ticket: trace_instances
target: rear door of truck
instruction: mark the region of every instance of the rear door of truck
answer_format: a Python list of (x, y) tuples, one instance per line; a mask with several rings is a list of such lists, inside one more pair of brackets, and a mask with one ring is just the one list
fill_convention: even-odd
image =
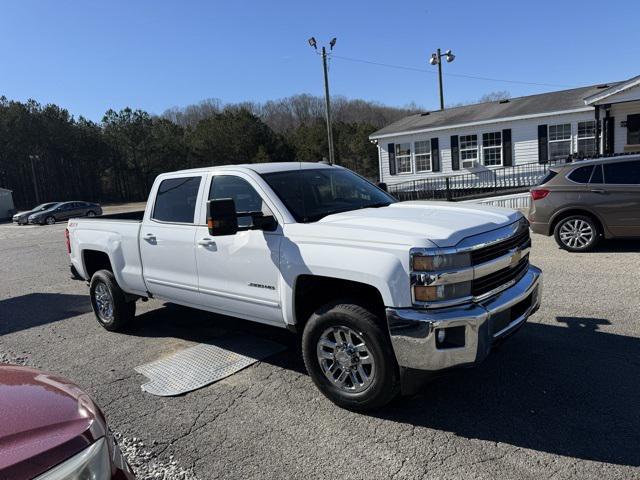
[(204, 184), (203, 175), (188, 173), (160, 176), (154, 183), (141, 229), (139, 243), (144, 279), (148, 289), (153, 295), (181, 303), (196, 305), (198, 301), (198, 282), (195, 251), (195, 238), (197, 227), (194, 220), (199, 218), (204, 193)]

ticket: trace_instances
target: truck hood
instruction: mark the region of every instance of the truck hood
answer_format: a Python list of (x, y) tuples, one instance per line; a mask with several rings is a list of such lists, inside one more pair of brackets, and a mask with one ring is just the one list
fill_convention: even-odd
[(313, 224), (317, 226), (316, 235), (329, 235), (336, 239), (407, 244), (411, 246), (419, 246), (426, 245), (430, 242), (441, 248), (454, 246), (467, 237), (493, 230), (516, 221), (523, 216), (515, 210), (472, 204), (424, 201), (410, 201), (392, 204), (387, 207), (362, 209), (330, 215)]

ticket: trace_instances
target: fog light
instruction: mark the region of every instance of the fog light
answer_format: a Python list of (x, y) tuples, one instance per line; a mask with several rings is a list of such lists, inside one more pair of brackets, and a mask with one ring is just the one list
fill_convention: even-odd
[(446, 335), (445, 329), (438, 329), (437, 332), (437, 342), (441, 344), (444, 343)]

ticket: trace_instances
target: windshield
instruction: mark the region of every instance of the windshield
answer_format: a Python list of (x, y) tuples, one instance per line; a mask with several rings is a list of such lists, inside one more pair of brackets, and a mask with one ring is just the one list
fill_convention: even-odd
[(307, 223), (316, 221), (331, 214), (365, 208), (374, 208), (387, 206), (396, 201), (393, 197), (356, 174), (348, 170), (340, 168), (320, 168), (269, 173), (261, 175), (293, 215), (297, 222)]
[(57, 202), (51, 202), (53, 203), (48, 203), (42, 204), (38, 206), (33, 209), (34, 212), (47, 210), (57, 204)]

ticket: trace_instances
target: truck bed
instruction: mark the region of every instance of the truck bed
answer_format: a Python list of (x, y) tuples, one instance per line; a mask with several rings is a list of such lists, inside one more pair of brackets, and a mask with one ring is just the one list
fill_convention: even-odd
[(146, 288), (142, 275), (142, 267), (139, 250), (139, 237), (144, 211), (134, 211), (122, 213), (92, 217), (77, 218), (70, 220), (68, 227), (71, 249), (70, 257), (76, 270), (82, 278), (89, 281), (89, 276), (84, 269), (83, 251), (95, 251), (104, 253), (108, 255), (115, 276), (121, 288), (128, 293), (142, 295), (146, 294)]
[(131, 211), (127, 212), (103, 215), (97, 217), (93, 217), (93, 219), (100, 220), (98, 219), (113, 220), (124, 220), (140, 222), (143, 220), (144, 210), (137, 211)]

